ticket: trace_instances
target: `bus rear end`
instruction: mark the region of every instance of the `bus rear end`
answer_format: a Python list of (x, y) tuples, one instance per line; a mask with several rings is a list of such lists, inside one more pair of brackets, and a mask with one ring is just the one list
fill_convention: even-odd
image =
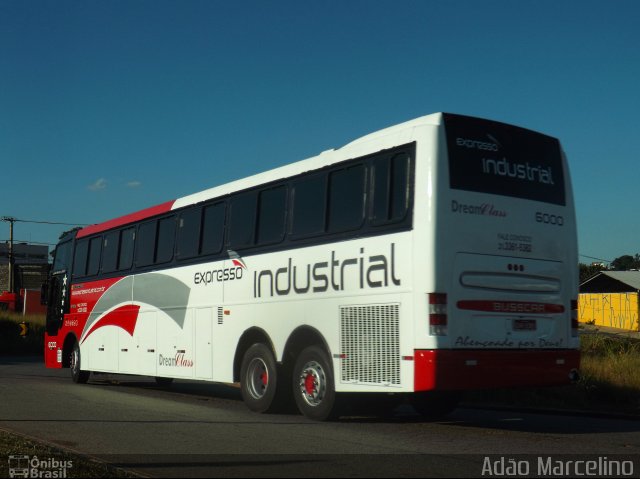
[(434, 264), (428, 295), (428, 333), (433, 349), (416, 350), (415, 391), (454, 390), (522, 386), (549, 386), (569, 383), (576, 376), (579, 363), (577, 320), (578, 271), (577, 242), (574, 206), (566, 160), (558, 139), (511, 125), (458, 115), (443, 114), (433, 175), (435, 192), (432, 203)]

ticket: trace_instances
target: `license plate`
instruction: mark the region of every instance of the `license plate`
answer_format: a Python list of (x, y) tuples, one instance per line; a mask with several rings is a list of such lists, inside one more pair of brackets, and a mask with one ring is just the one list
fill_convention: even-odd
[(518, 331), (535, 331), (537, 328), (536, 320), (514, 320), (513, 323), (513, 330)]

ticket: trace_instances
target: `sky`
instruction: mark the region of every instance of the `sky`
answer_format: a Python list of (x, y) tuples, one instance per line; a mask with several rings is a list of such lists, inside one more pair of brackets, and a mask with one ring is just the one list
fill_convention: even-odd
[[(639, 189), (640, 91), (640, 2), (619, 0), (447, 0), (235, 1), (155, 0), (0, 0), (0, 215), (22, 220), (76, 224), (96, 223), (311, 156), (377, 130), (439, 110), (482, 117), (526, 127), (559, 138), (568, 157), (576, 202), (581, 263), (640, 253)], [(68, 226), (22, 222), (15, 223), (15, 240), (54, 244)], [(9, 238), (9, 224), (0, 222), (0, 242)]]

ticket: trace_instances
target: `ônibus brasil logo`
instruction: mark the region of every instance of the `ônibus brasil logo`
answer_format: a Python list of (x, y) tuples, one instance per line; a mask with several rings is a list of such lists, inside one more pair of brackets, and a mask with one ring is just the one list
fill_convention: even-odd
[(216, 282), (222, 282), (242, 279), (244, 272), (247, 268), (246, 264), (242, 258), (233, 250), (228, 250), (228, 254), (232, 264), (229, 267), (204, 271), (197, 271), (194, 275), (194, 284), (199, 285), (207, 285)]

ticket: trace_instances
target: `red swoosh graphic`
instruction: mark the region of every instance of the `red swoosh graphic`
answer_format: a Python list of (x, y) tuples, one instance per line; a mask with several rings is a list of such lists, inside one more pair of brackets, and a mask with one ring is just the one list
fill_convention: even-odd
[(86, 335), (82, 342), (83, 342), (95, 331), (100, 328), (107, 326), (117, 326), (124, 330), (131, 336), (133, 336), (137, 322), (140, 306), (136, 305), (125, 305), (112, 311), (103, 317), (94, 324)]
[(242, 267), (240, 268), (246, 269), (246, 266), (242, 260), (237, 259), (233, 259), (232, 262), (235, 266)]

